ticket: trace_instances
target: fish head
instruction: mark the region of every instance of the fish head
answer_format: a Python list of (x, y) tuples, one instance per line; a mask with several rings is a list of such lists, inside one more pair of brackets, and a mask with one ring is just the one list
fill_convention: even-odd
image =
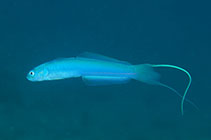
[(41, 81), (48, 80), (48, 69), (44, 67), (46, 66), (43, 65), (41, 65), (37, 67), (28, 72), (27, 76), (26, 77), (29, 81), (33, 81), (33, 82), (37, 81)]

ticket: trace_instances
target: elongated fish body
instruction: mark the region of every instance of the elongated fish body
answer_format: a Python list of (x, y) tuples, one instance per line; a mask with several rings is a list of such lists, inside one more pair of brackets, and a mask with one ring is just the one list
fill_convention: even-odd
[[(31, 81), (55, 80), (68, 78), (75, 77), (97, 76), (108, 77), (112, 78), (113, 77), (117, 77), (122, 78), (120, 77), (130, 78), (135, 75), (133, 66), (132, 65), (120, 63), (106, 61), (84, 58), (77, 57), (73, 58), (66, 58), (54, 60), (43, 64), (37, 67), (28, 74), (27, 78)], [(35, 75), (31, 77), (31, 73)], [(35, 73), (36, 74), (38, 75), (36, 77)]]
[[(163, 86), (175, 92), (178, 96), (182, 97), (181, 107), (181, 111), (183, 115), (183, 105), (186, 95), (191, 83), (191, 77), (189, 73), (184, 69), (180, 67), (172, 65), (164, 64), (155, 65), (149, 64), (145, 64), (133, 65), (127, 62), (119, 60), (98, 54), (86, 52), (87, 53), (83, 53), (77, 57), (66, 58), (62, 58), (47, 62), (36, 67), (27, 74), (27, 79), (34, 82), (37, 81), (56, 80), (69, 78), (76, 77), (82, 77), (83, 81), (88, 85), (93, 86), (104, 85), (121, 84), (129, 82), (132, 79), (140, 81), (145, 83)], [(186, 89), (183, 96), (182, 96), (174, 89), (160, 82), (160, 74), (153, 69), (158, 67), (162, 67), (173, 68), (185, 72), (188, 76), (190, 80)], [(197, 108), (190, 100), (185, 100), (188, 102)]]
[[(62, 58), (51, 61), (40, 65), (36, 67), (28, 73), (27, 78), (28, 80), (33, 81), (57, 80), (62, 79), (76, 77), (82, 77), (83, 80), (86, 84), (91, 85), (100, 85), (119, 84), (126, 83), (131, 79), (136, 79), (137, 77), (137, 67), (128, 63), (129, 62), (122, 61), (112, 58), (107, 57), (102, 55), (92, 53), (88, 53), (86, 52), (77, 57), (66, 58)], [(156, 72), (151, 72), (154, 73)]]

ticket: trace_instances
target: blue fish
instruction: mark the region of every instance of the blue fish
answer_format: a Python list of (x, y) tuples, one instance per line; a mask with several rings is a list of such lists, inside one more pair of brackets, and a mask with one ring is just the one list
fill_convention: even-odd
[[(190, 100), (185, 99), (186, 95), (191, 84), (192, 78), (188, 71), (180, 67), (172, 65), (161, 64), (157, 65), (149, 64), (145, 64), (133, 65), (125, 61), (122, 61), (112, 58), (98, 54), (87, 52), (85, 52), (76, 57), (66, 58), (62, 58), (47, 62), (36, 67), (27, 74), (27, 80), (35, 82), (35, 81), (58, 80), (67, 78), (78, 77), (82, 77), (82, 79), (87, 85), (94, 86), (104, 85), (121, 84), (126, 83), (133, 79), (144, 83), (163, 86), (171, 90), (175, 93), (182, 98), (181, 105), (182, 116), (184, 112), (183, 109), (183, 105), (185, 100), (197, 108)], [(183, 96), (179, 94), (176, 90), (160, 82), (160, 74), (154, 70), (158, 67), (164, 67), (177, 69), (182, 71), (186, 73), (189, 78), (189, 82), (183, 95)]]

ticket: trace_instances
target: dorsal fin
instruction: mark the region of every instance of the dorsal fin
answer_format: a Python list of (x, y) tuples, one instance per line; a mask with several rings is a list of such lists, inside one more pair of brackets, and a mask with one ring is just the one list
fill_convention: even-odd
[(127, 65), (131, 65), (131, 64), (125, 61), (121, 61), (114, 58), (109, 57), (99, 54), (88, 52), (85, 52), (81, 53), (79, 56), (78, 54), (79, 59), (81, 57), (82, 58), (86, 58), (100, 60), (112, 62), (126, 64)]
[(67, 58), (63, 57), (59, 57), (59, 58), (54, 59), (48, 62), (48, 63), (52, 63), (60, 61), (69, 60), (76, 59), (73, 57)]
[(66, 58), (59, 57), (59, 58), (54, 59), (48, 62), (49, 63), (58, 61), (63, 60)]

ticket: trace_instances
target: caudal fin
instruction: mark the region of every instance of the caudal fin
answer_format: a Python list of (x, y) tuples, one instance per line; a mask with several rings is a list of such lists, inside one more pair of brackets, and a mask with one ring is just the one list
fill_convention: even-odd
[(136, 75), (135, 75), (134, 79), (138, 80), (139, 81), (149, 84), (153, 84), (157, 85), (159, 83), (160, 79), (160, 74), (153, 70), (155, 69), (149, 64), (138, 64), (140, 65), (135, 65), (134, 67)]
[[(177, 66), (171, 65), (161, 64), (157, 65), (147, 64), (141, 64), (139, 65), (135, 65), (134, 67), (136, 74), (134, 78), (135, 79), (142, 82), (149, 84), (158, 85), (165, 87), (171, 90), (175, 93), (180, 97), (182, 98), (181, 105), (181, 110), (182, 116), (184, 113), (184, 102), (185, 100), (195, 107), (197, 110), (198, 108), (194, 103), (189, 100), (185, 99), (187, 93), (192, 81), (191, 74), (190, 76), (189, 72), (182, 68)], [(160, 82), (160, 74), (153, 69), (156, 67), (162, 67), (173, 68), (184, 72), (188, 75), (189, 79), (189, 82), (183, 95), (183, 96), (179, 94), (179, 92), (173, 88)]]

